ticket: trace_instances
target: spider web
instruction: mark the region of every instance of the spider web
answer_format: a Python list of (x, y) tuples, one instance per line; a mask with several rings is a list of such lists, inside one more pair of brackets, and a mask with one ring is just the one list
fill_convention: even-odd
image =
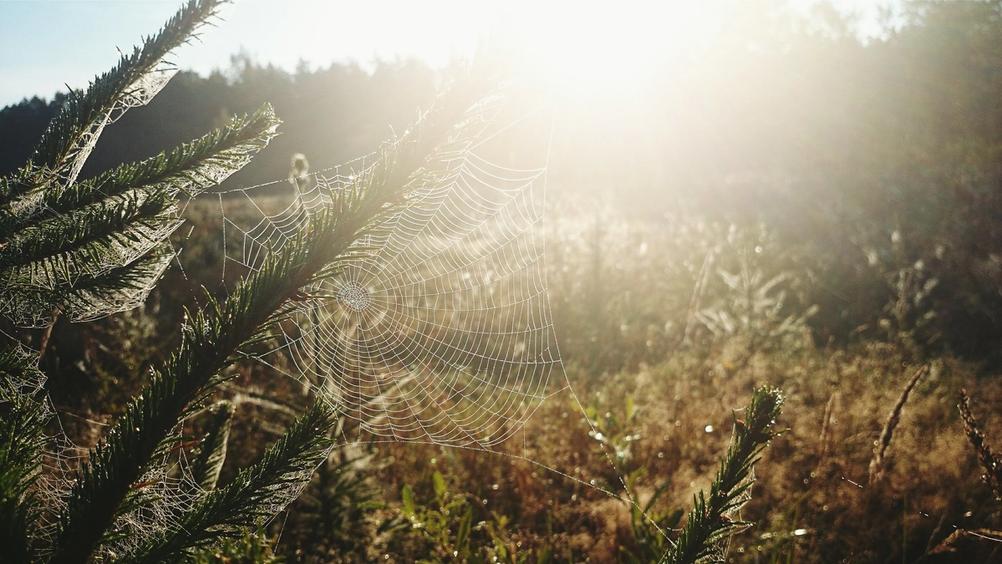
[[(563, 470), (532, 457), (523, 441), (521, 454), (501, 445), (526, 428), (526, 424), (543, 401), (565, 393), (595, 437), (600, 435), (571, 384), (561, 360), (549, 304), (545, 272), (544, 215), (547, 167), (517, 168), (492, 157), (500, 152), (489, 143), (531, 116), (525, 115), (500, 126), (493, 122), (474, 143), (452, 150), (448, 174), (418, 189), (410, 204), (387, 219), (377, 235), (359, 242), (357, 259), (341, 274), (306, 289), (298, 312), (281, 327), (274, 347), (243, 354), (296, 380), (337, 407), (340, 414), (354, 422), (355, 437), (342, 434), (343, 446), (384, 442), (402, 442), (475, 451), (522, 461), (629, 504), (664, 536), (667, 535), (639, 504), (616, 465), (605, 442), (597, 441), (605, 461), (616, 473), (622, 495), (570, 469)], [(267, 196), (282, 180), (221, 192), (218, 197), (223, 250), (222, 283), (233, 270), (254, 271), (268, 254), (289, 243), (312, 216), (333, 202), (338, 193), (364, 183), (376, 164), (376, 152), (315, 173), (294, 158), (291, 195)], [(551, 120), (546, 148), (547, 161), (554, 131)]]
[[(545, 272), (544, 219), (546, 167), (514, 168), (489, 157), (489, 143), (527, 116), (485, 132), (475, 144), (455, 149), (445, 178), (421, 187), (408, 206), (391, 216), (377, 233), (359, 243), (360, 255), (340, 276), (326, 279), (306, 290), (302, 307), (280, 329), (276, 346), (246, 356), (300, 381), (354, 422), (355, 437), (343, 435), (344, 445), (385, 442), (402, 442), (475, 451), (522, 461), (630, 505), (666, 539), (667, 535), (638, 503), (603, 441), (597, 443), (607, 464), (616, 472), (622, 495), (589, 479), (538, 460), (523, 447), (521, 454), (501, 446), (524, 428), (536, 409), (547, 399), (566, 393), (596, 438), (599, 433), (569, 381), (560, 356), (550, 310)], [(303, 161), (293, 161), (292, 195), (270, 197), (262, 193), (284, 182), (275, 181), (220, 193), (218, 203), (223, 226), (223, 284), (228, 269), (256, 270), (268, 254), (289, 243), (315, 213), (334, 202), (337, 193), (364, 184), (377, 161), (374, 153), (310, 175)]]
[[(488, 138), (473, 146), (461, 148), (448, 155), (449, 168), (443, 178), (420, 187), (406, 206), (386, 219), (380, 230), (359, 242), (360, 255), (342, 273), (307, 288), (305, 304), (280, 329), (276, 347), (251, 355), (271, 366), (283, 365), (346, 416), (357, 421), (358, 439), (416, 441), (451, 446), (489, 448), (511, 437), (552, 390), (549, 381), (560, 360), (546, 295), (541, 227), (545, 168), (516, 169), (493, 162), (478, 150)], [(226, 200), (220, 195), (224, 229), (224, 267), (256, 270), (267, 255), (288, 243), (318, 211), (333, 203), (338, 193), (366, 181), (375, 159), (370, 155), (310, 176), (295, 185), (293, 196), (284, 208), (259, 196), (260, 186), (234, 190)], [(233, 203), (257, 213), (248, 219), (225, 213)]]

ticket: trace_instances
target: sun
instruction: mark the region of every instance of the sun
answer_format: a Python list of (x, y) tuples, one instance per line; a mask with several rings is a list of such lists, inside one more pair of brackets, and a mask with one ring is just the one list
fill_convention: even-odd
[(515, 47), (510, 51), (520, 60), (512, 62), (533, 68), (548, 82), (563, 91), (597, 95), (621, 95), (643, 87), (655, 76), (691, 59), (719, 29), (723, 7), (721, 2), (704, 1), (588, 2), (530, 2), (518, 0), (507, 4), (497, 12), (483, 16), (493, 18), (491, 38)]
[[(295, 61), (297, 57), (316, 62), (324, 59), (323, 55), (337, 52), (364, 65), (373, 58), (416, 57), (442, 69), (454, 61), (481, 57), (498, 58), (515, 72), (531, 73), (560, 92), (582, 97), (623, 95), (644, 87), (651, 77), (691, 60), (718, 34), (731, 0), (622, 0), (615, 2), (548, 0), (435, 0), (427, 2), (379, 1), (364, 10), (359, 5), (317, 0), (304, 0), (295, 4), (302, 9), (272, 17), (267, 24), (278, 27), (272, 36), (282, 36), (283, 60)], [(372, 22), (372, 12), (381, 8), (395, 17)], [(331, 21), (363, 22), (367, 24), (340, 26), (332, 33), (328, 26)], [(299, 18), (302, 13), (316, 14), (315, 18)]]

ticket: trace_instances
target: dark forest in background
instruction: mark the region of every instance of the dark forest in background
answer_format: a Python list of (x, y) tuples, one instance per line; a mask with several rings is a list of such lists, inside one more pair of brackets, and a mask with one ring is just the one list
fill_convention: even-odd
[[(368, 152), (392, 134), (392, 126), (405, 126), (431, 101), (436, 90), (436, 74), (417, 62), (380, 63), (373, 72), (366, 72), (356, 65), (336, 65), (312, 72), (305, 70), (292, 74), (271, 66), (260, 66), (244, 55), (233, 56), (231, 69), (204, 77), (190, 71), (178, 73), (150, 105), (133, 111), (111, 126), (90, 158), (82, 174), (88, 177), (118, 164), (150, 157), (165, 143), (181, 143), (193, 138), (208, 125), (217, 126), (235, 115), (252, 111), (269, 100), (283, 119), (283, 133), (263, 155), (230, 180), (228, 185), (242, 185), (280, 178), (287, 173), (291, 154), (301, 151), (314, 158), (319, 166), (335, 165)], [(33, 98), (0, 110), (0, 171), (9, 172), (27, 157), (35, 141), (62, 102), (62, 94), (49, 101)]]
[[(821, 8), (808, 20), (793, 17), (776, 2), (758, 2), (729, 15), (721, 40), (693, 49), (683, 64), (651, 71), (655, 87), (634, 93), (615, 106), (579, 102), (560, 107), (554, 138), (550, 186), (557, 199), (612, 207), (625, 217), (659, 226), (678, 216), (767, 228), (774, 258), (805, 280), (786, 302), (789, 309), (819, 306), (811, 321), (818, 344), (841, 343), (905, 331), (922, 351), (944, 350), (997, 366), (1002, 327), (1002, 17), (998, 1), (911, 5), (908, 24), (884, 38), (862, 42), (853, 35), (851, 22)], [(153, 153), (156, 148), (186, 140), (205, 128), (269, 100), (284, 121), (283, 135), (228, 185), (247, 185), (284, 177), (292, 153), (305, 152), (316, 170), (364, 154), (414, 117), (449, 74), (411, 61), (381, 62), (370, 72), (350, 63), (288, 72), (237, 55), (231, 68), (205, 77), (183, 71), (150, 106), (131, 112), (109, 130), (84, 171), (85, 176)], [(62, 98), (28, 99), (0, 111), (0, 174), (22, 162)]]

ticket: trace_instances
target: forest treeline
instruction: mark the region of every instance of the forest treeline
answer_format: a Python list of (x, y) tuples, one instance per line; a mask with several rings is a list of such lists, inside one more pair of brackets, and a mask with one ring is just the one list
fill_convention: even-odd
[[(229, 181), (229, 186), (272, 180), (287, 174), (291, 154), (301, 152), (314, 157), (318, 165), (334, 165), (369, 152), (393, 133), (393, 126), (402, 127), (411, 122), (419, 110), (430, 102), (436, 89), (436, 74), (426, 66), (412, 61), (378, 63), (369, 73), (356, 64), (336, 65), (310, 72), (305, 67), (294, 73), (256, 63), (245, 54), (232, 57), (231, 67), (204, 77), (190, 71), (179, 72), (151, 104), (129, 113), (109, 128), (89, 159), (82, 174), (88, 177), (121, 163), (149, 157), (166, 144), (185, 142), (197, 136), (207, 126), (217, 127), (233, 116), (253, 111), (266, 101), (272, 103), (284, 123), (281, 135), (267, 151)], [(0, 171), (8, 173), (24, 160), (65, 97), (59, 93), (50, 101), (34, 97), (0, 110)]]
[[(911, 3), (905, 24), (882, 38), (860, 41), (849, 22), (832, 11), (818, 10), (809, 21), (791, 16), (776, 2), (747, 3), (727, 18), (721, 38), (697, 47), (677, 66), (651, 70), (651, 86), (617, 101), (594, 102), (586, 93), (556, 111), (550, 190), (576, 206), (591, 201), (657, 227), (679, 216), (763, 229), (772, 272), (788, 271), (797, 275), (783, 306), (793, 311), (818, 306), (810, 321), (819, 344), (904, 334), (920, 352), (944, 349), (995, 366), (1002, 358), (996, 347), (1002, 337), (1002, 28), (1002, 2)], [(380, 62), (369, 71), (351, 63), (289, 72), (237, 55), (231, 68), (204, 76), (182, 71), (149, 106), (135, 110), (110, 128), (84, 170), (85, 177), (117, 164), (151, 155), (156, 148), (184, 141), (232, 116), (271, 101), (283, 122), (282, 135), (256, 160), (228, 182), (231, 187), (283, 178), (292, 153), (305, 152), (316, 169), (365, 154), (429, 103), (447, 74), (413, 61)], [(63, 97), (29, 99), (0, 110), (0, 174), (23, 161)], [(583, 298), (602, 301), (617, 289), (606, 288)], [(604, 234), (601, 214), (595, 214), (594, 234)], [(606, 255), (607, 267), (616, 270), (615, 257)]]

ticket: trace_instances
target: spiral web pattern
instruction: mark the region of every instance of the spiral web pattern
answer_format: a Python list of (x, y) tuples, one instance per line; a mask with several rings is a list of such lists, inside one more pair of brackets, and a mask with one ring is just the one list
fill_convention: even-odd
[[(447, 174), (419, 188), (408, 204), (359, 244), (358, 258), (336, 277), (327, 278), (306, 291), (308, 298), (293, 320), (282, 325), (279, 346), (257, 357), (274, 366), (280, 354), (293, 371), (356, 423), (360, 439), (432, 442), (441, 445), (487, 448), (504, 441), (517, 431), (550, 391), (550, 375), (560, 364), (546, 294), (541, 233), (544, 169), (514, 169), (498, 165), (469, 147), (449, 153)], [(238, 190), (242, 205), (261, 214), (244, 222), (225, 215), (226, 262), (254, 270), (268, 253), (287, 243), (320, 208), (331, 204), (338, 192), (364, 182), (374, 160), (370, 155), (314, 176), (284, 209), (270, 214), (252, 189)]]

